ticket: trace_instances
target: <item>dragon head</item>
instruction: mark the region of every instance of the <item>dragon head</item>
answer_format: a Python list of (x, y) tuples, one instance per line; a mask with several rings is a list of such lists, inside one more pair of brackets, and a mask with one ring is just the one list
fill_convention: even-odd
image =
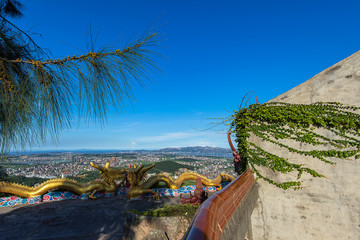
[(144, 167), (143, 165), (139, 165), (134, 169), (130, 169), (129, 173), (128, 171), (127, 179), (129, 182), (131, 186), (137, 186), (147, 178), (147, 174), (146, 172), (155, 166), (155, 164), (151, 164), (150, 166)]
[(99, 170), (102, 177), (106, 180), (115, 181), (113, 180), (120, 179), (124, 179), (125, 177), (125, 175), (126, 169), (119, 169), (111, 167), (109, 162), (106, 163), (104, 167), (97, 165), (92, 162), (90, 162), (90, 165), (95, 168)]

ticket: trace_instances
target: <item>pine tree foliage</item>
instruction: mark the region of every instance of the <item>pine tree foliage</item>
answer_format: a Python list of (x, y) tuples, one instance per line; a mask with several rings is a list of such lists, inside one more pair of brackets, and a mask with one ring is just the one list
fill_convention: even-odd
[(12, 147), (19, 146), (23, 148), (27, 145), (32, 145), (45, 140), (48, 133), (55, 139), (62, 129), (71, 127), (70, 122), (74, 112), (79, 112), (79, 116), (104, 123), (106, 119), (106, 114), (111, 107), (119, 111), (123, 110), (125, 100), (133, 100), (132, 90), (136, 83), (144, 86), (143, 80), (148, 80), (152, 71), (158, 70), (153, 60), (158, 55), (150, 49), (158, 44), (158, 34), (151, 31), (146, 32), (137, 39), (121, 49), (105, 48), (95, 50), (92, 44), (84, 55), (76, 55), (55, 59), (46, 54), (33, 40), (29, 35), (10, 22), (6, 17), (21, 16), (20, 10), (21, 5), (18, 1), (2, 0), (0, 5), (0, 138), (1, 152), (6, 152)]
[[(304, 166), (304, 164), (297, 164), (293, 163), (289, 160), (266, 151), (249, 140), (249, 136), (253, 135), (263, 140), (277, 145), (289, 151), (304, 156), (309, 156), (329, 164), (336, 164), (329, 158), (347, 159), (354, 160), (360, 158), (360, 132), (360, 115), (356, 113), (360, 108), (355, 106), (344, 106), (343, 104), (335, 102), (319, 102), (311, 104), (295, 104), (276, 102), (261, 104), (253, 104), (235, 111), (231, 118), (231, 131), (236, 134), (236, 141), (238, 144), (238, 150), (244, 167), (240, 169), (239, 174), (243, 172), (246, 168), (251, 167), (257, 175), (257, 177), (262, 179), (281, 188), (286, 189), (290, 188), (297, 189), (301, 187), (301, 177), (303, 173), (307, 173), (315, 177), (325, 177), (313, 169)], [(293, 172), (297, 172), (298, 181), (277, 182), (272, 179), (265, 176), (259, 169), (260, 166), (265, 167), (275, 172), (286, 174)], [(306, 151), (292, 147), (284, 139), (300, 143), (304, 143), (310, 146), (314, 146), (314, 149)], [(323, 129), (334, 134), (337, 138), (330, 138), (316, 129)], [(329, 150), (315, 150), (315, 146), (331, 146)]]
[(21, 11), (21, 10), (23, 7), (23, 6), (19, 1), (15, 0), (0, 0), (0, 15), (2, 16), (6, 15), (12, 17), (20, 17), (23, 15)]

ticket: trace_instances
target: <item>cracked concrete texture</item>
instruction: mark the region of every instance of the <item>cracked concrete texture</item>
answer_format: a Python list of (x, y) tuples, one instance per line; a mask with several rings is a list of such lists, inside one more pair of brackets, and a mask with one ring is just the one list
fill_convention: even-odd
[[(314, 159), (296, 155), (283, 150), (274, 145), (252, 137), (253, 142), (270, 152), (280, 155), (294, 162), (302, 162), (326, 176), (328, 178), (312, 178), (305, 175), (303, 184), (306, 188), (298, 191), (288, 190), (282, 190), (259, 179), (259, 198), (257, 206), (254, 210), (252, 217), (252, 225), (254, 239), (300, 239), (325, 239), (329, 240), (336, 239), (360, 239), (360, 161), (338, 160), (335, 167)], [(360, 51), (347, 58), (322, 72), (300, 85), (271, 100), (283, 102), (308, 104), (321, 101), (334, 102), (360, 106)], [(274, 179), (283, 180), (281, 175), (269, 173)], [(309, 146), (303, 145), (297, 147), (304, 150)], [(333, 138), (333, 134), (323, 132)]]

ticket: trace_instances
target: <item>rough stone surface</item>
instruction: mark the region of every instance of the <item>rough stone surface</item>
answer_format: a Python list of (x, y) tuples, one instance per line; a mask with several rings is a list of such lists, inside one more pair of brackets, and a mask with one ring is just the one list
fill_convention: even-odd
[(169, 239), (164, 231), (156, 229), (154, 229), (150, 231), (146, 237), (141, 240), (169, 240)]
[[(304, 175), (305, 179), (303, 183), (306, 188), (298, 191), (288, 190), (282, 190), (259, 179), (259, 199), (256, 207), (252, 215), (252, 227), (254, 239), (328, 239), (360, 239), (360, 161), (344, 160), (338, 160), (335, 167), (312, 158), (308, 158), (287, 152), (270, 143), (264, 142), (255, 138), (251, 138), (254, 142), (270, 152), (280, 155), (294, 162), (302, 162), (326, 176), (328, 178), (312, 178)], [(302, 103), (307, 104), (322, 101), (334, 101), (346, 104), (360, 106), (360, 51), (320, 73), (309, 80), (272, 100), (291, 103)], [(284, 180), (283, 176), (269, 173), (273, 179)], [(300, 149), (307, 149), (307, 145), (299, 145)], [(331, 133), (327, 133), (329, 137), (334, 137)]]
[(129, 200), (123, 195), (110, 198), (102, 198), (95, 200), (67, 200), (55, 202), (48, 202), (31, 205), (20, 205), (0, 208), (0, 239), (22, 240), (43, 239), (63, 239), (69, 240), (74, 239), (99, 240), (103, 239), (110, 240), (114, 239), (118, 240), (121, 239), (124, 233), (124, 222), (126, 218), (126, 209), (135, 209), (141, 211), (162, 207), (165, 205), (176, 205), (180, 204), (180, 198), (163, 196), (158, 201), (151, 198), (140, 200)]
[(290, 90), (269, 101), (285, 102), (292, 103), (307, 104), (322, 101), (332, 101), (341, 102), (346, 104), (359, 105), (360, 103), (360, 96), (359, 92), (360, 86), (360, 51), (359, 51), (327, 69), (321, 72), (310, 79)]
[(145, 238), (152, 234), (151, 230), (159, 230), (165, 233), (169, 240), (181, 240), (186, 232), (191, 222), (191, 219), (182, 216), (166, 217), (157, 217), (139, 216), (135, 214), (128, 214), (126, 218), (124, 226), (125, 230), (122, 240), (141, 240)]
[[(5, 207), (0, 207), (0, 239), (3, 240), (27, 240), (40, 239), (65, 240), (79, 239), (94, 240), (118, 240), (122, 238), (125, 230), (124, 223), (127, 216), (126, 209), (135, 209), (139, 211), (144, 211), (161, 207), (165, 205), (176, 205), (180, 204), (180, 197), (161, 196), (159, 200), (155, 200), (151, 198), (140, 200), (127, 200), (125, 195), (122, 195), (111, 198), (101, 198), (94, 200), (68, 200), (52, 202), (46, 202), (38, 204), (28, 205), (20, 205)], [(209, 192), (209, 196), (216, 194), (213, 192)], [(188, 192), (185, 196), (189, 195)], [(190, 225), (189, 223), (186, 228)]]

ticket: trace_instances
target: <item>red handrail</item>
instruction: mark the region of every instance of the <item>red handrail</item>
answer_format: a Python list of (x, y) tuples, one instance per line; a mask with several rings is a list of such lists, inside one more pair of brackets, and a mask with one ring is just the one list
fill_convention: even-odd
[(184, 240), (210, 240), (221, 239), (221, 234), (227, 223), (247, 193), (252, 187), (255, 181), (254, 172), (249, 169), (229, 184), (223, 189), (204, 202), (198, 211), (183, 239)]

